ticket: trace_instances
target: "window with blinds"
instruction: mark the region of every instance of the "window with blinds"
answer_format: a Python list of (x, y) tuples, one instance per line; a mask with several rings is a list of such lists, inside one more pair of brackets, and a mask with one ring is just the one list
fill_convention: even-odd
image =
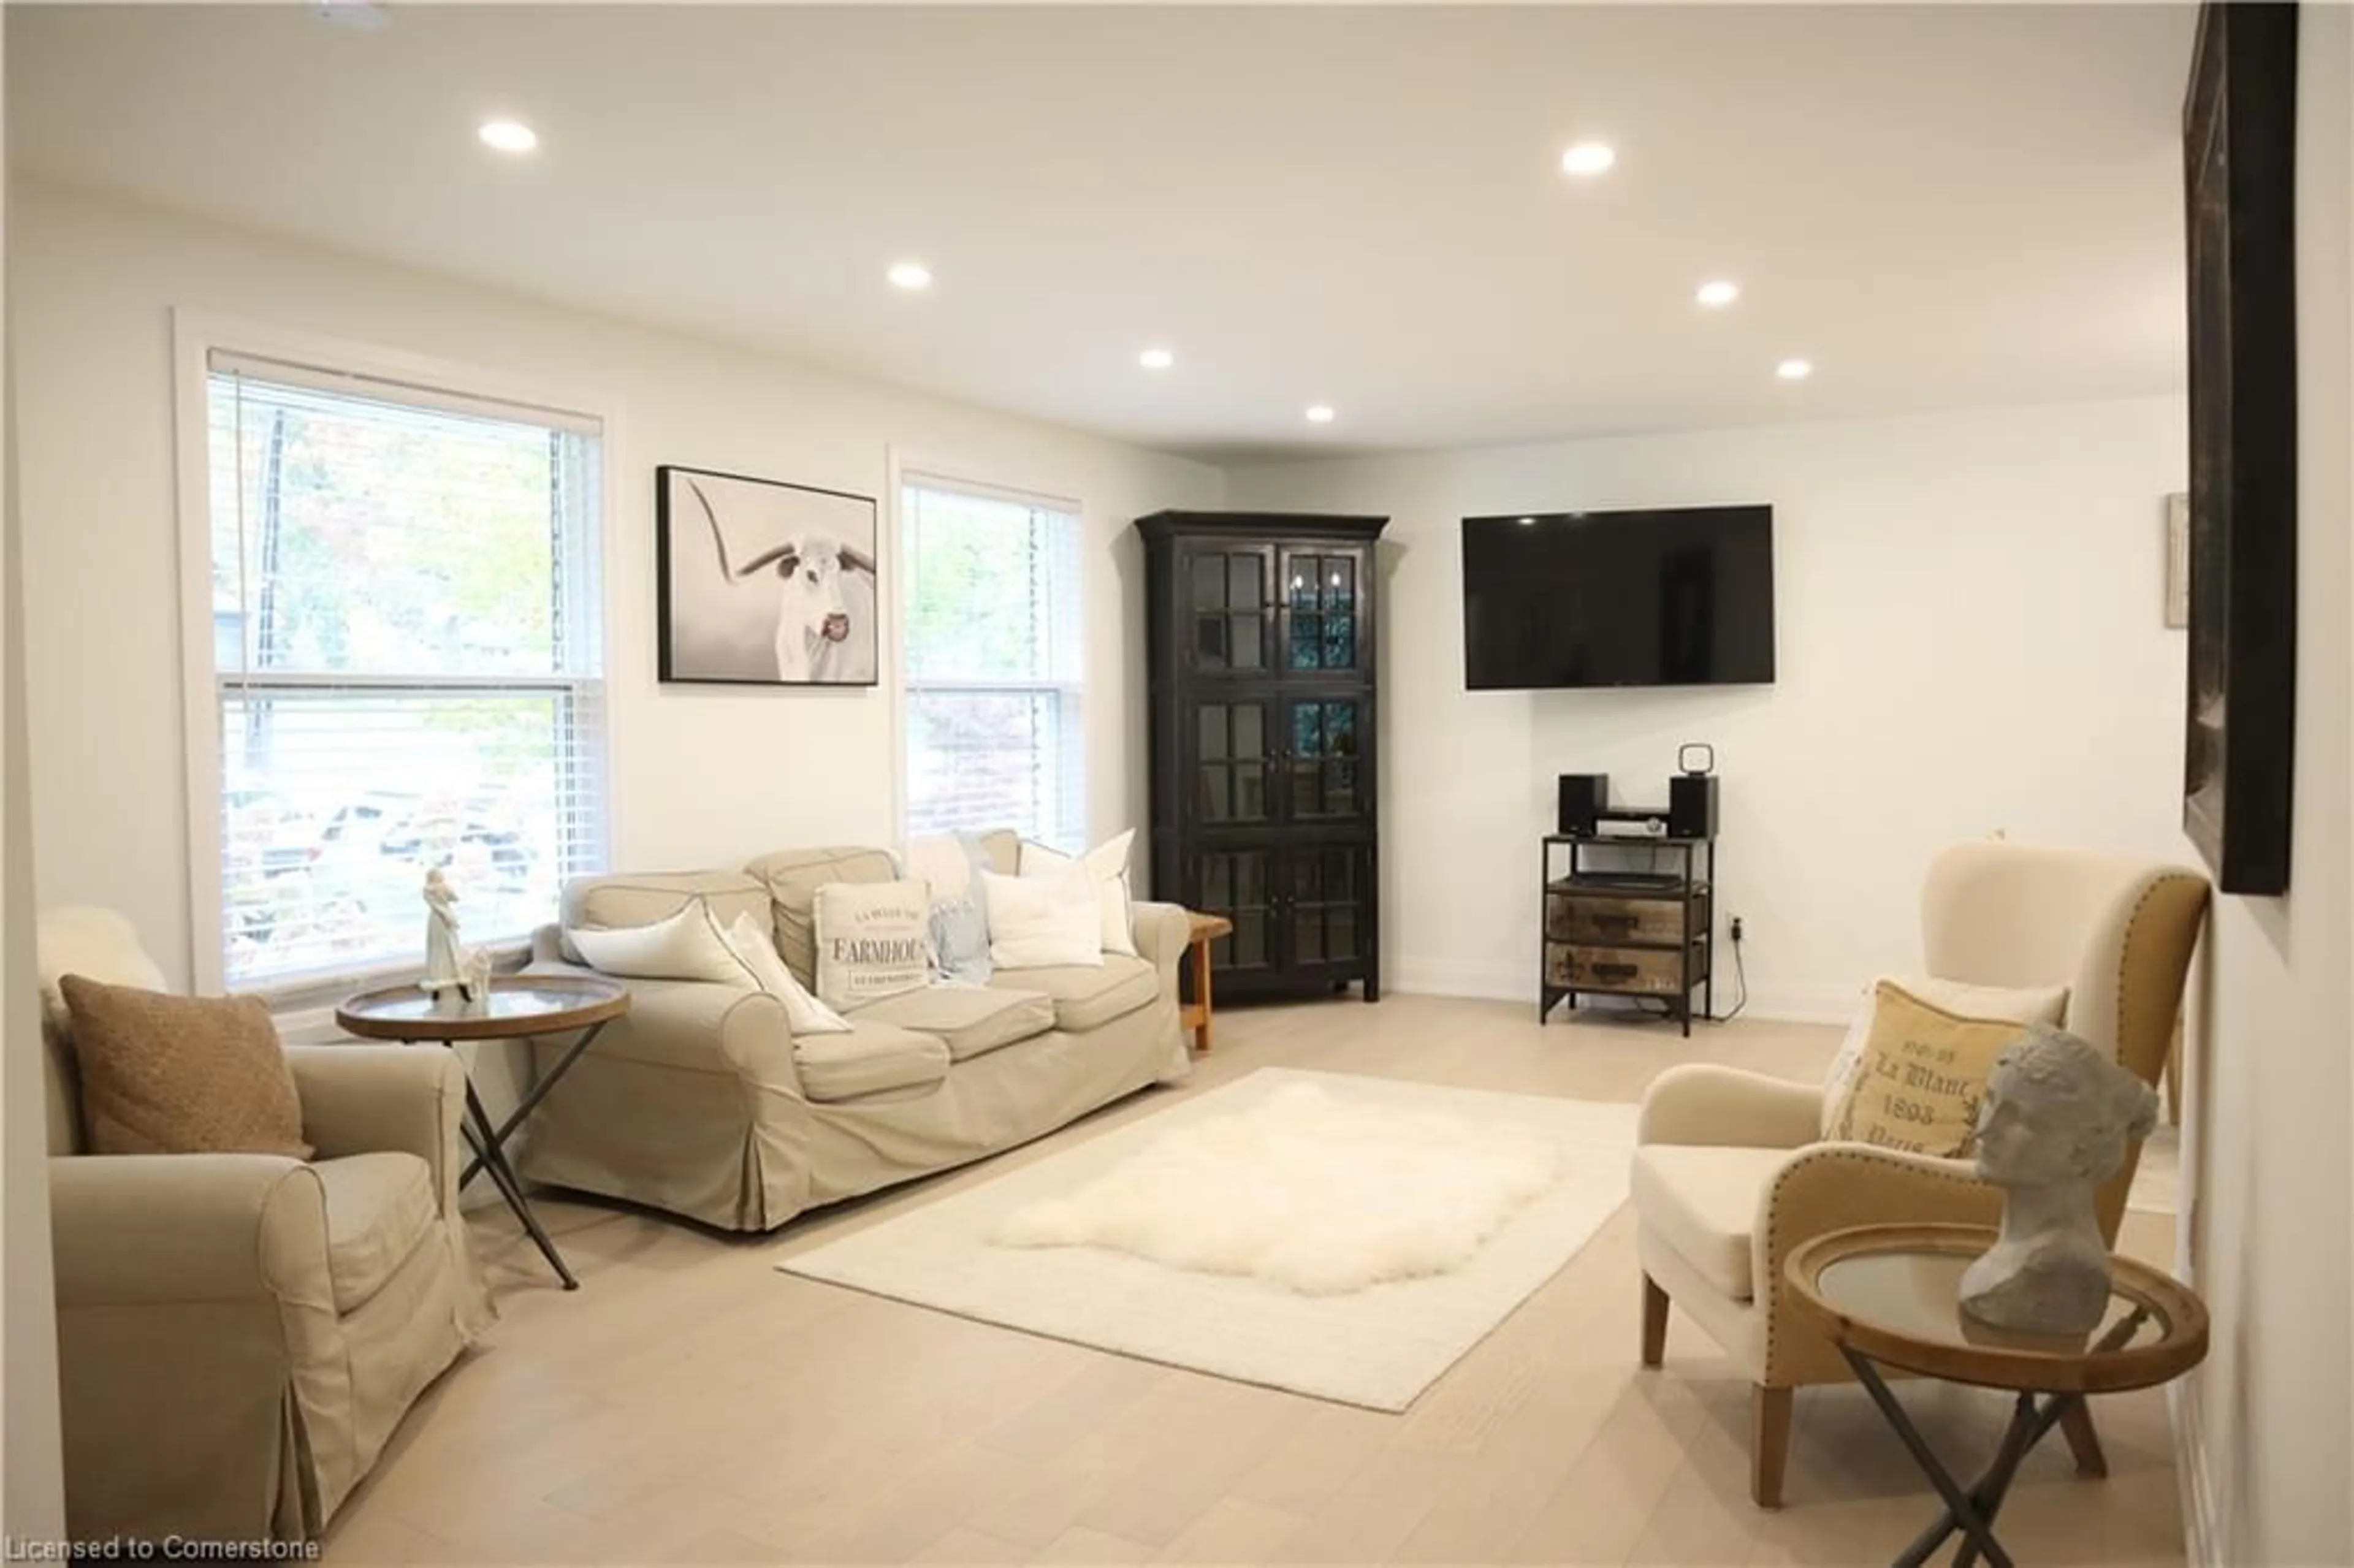
[(493, 944), (521, 938), (553, 916), (563, 879), (603, 865), (606, 842), (599, 570), (600, 428), (587, 418), (216, 353), (207, 378), (211, 609), (219, 759), (221, 941), (225, 983), (235, 989), (288, 989), (421, 964), (424, 873), (440, 866), (457, 895), (462, 941)]
[(900, 510), (905, 593), (902, 663), (906, 706), (907, 829), (909, 834), (1009, 826), (1041, 842), (1081, 848), (1086, 830), (1078, 515), (1068, 505), (913, 476), (903, 486)]

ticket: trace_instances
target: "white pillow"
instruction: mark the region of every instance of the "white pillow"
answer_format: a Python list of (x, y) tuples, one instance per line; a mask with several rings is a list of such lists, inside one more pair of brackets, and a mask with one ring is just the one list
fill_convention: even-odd
[(109, 984), (164, 992), (170, 989), (166, 978), (141, 947), (136, 930), (125, 916), (111, 909), (96, 906), (65, 906), (41, 911), (37, 919), (37, 966), (45, 1021), (62, 1034), (70, 1033), (70, 1019), (58, 985), (63, 976), (71, 973)]
[(914, 836), (908, 839), (902, 866), (906, 876), (927, 882), (934, 903), (965, 896), (971, 889), (971, 862), (961, 836), (954, 832)]
[(1102, 960), (1102, 903), (1096, 881), (1084, 867), (1076, 863), (1061, 876), (1009, 876), (981, 872), (988, 910), (992, 966), (999, 969), (1071, 966), (1100, 967)]
[(723, 936), (731, 951), (755, 977), (759, 989), (782, 1000), (790, 1030), (796, 1036), (849, 1032), (853, 1026), (812, 995), (791, 973), (778, 953), (770, 932), (761, 927), (748, 913), (739, 914)]
[(1044, 845), (1024, 840), (1019, 844), (1017, 873), (1023, 878), (1059, 877), (1082, 865), (1097, 886), (1100, 912), (1100, 951), (1136, 957), (1129, 865), (1130, 849), (1135, 833), (1132, 828), (1115, 836), (1076, 859)]
[[(2009, 1022), (2062, 1025), (2070, 992), (2067, 985), (2009, 989), (1932, 978), (1885, 977), (1919, 1001), (1960, 1017)], [(1849, 1087), (1859, 1071), (1871, 1033), (1877, 981), (1865, 991), (1860, 1011), (1850, 1026), (1826, 1076), (1820, 1128), (1823, 1138), (1830, 1138), (1835, 1107), (1844, 1103)]]
[(729, 946), (704, 898), (693, 897), (667, 918), (642, 926), (607, 928), (581, 927), (566, 929), (565, 935), (592, 968), (608, 974), (633, 978), (684, 980), (758, 988), (758, 980)]
[(913, 878), (889, 882), (832, 883), (819, 887), (813, 898), (817, 995), (829, 1008), (848, 1009), (926, 985), (930, 978), (929, 893), (925, 882)]

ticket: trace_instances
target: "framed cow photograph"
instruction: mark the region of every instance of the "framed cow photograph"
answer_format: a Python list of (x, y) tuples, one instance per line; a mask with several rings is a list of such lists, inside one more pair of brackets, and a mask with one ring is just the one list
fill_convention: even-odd
[(711, 471), (664, 464), (657, 469), (659, 675), (662, 682), (798, 686), (873, 686), (878, 682), (877, 505), (872, 497)]

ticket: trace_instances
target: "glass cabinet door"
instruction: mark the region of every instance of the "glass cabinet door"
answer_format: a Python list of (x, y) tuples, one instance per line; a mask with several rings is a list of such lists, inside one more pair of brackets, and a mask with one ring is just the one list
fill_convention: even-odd
[(1361, 697), (1299, 698), (1288, 703), (1288, 726), (1285, 760), (1286, 807), (1292, 821), (1331, 821), (1362, 817), (1369, 808), (1365, 793), (1371, 778), (1359, 747), (1364, 729)]
[(1285, 862), (1286, 909), (1291, 964), (1301, 966), (1352, 961), (1363, 956), (1363, 943), (1370, 925), (1363, 908), (1369, 893), (1365, 850), (1352, 847), (1296, 849), (1287, 853)]
[(1194, 545), (1187, 551), (1184, 573), (1185, 619), (1190, 627), (1189, 658), (1199, 673), (1262, 676), (1268, 673), (1273, 655), (1269, 636), (1274, 616), (1273, 551), (1264, 547)]
[(1234, 925), (1234, 932), (1212, 942), (1212, 964), (1217, 970), (1267, 969), (1275, 966), (1274, 887), (1270, 879), (1269, 852), (1256, 850), (1204, 852), (1197, 859), (1200, 888), (1193, 904), (1202, 911), (1226, 916)]
[(1282, 556), (1281, 666), (1286, 673), (1360, 672), (1366, 666), (1361, 595), (1366, 554), (1361, 549), (1335, 549), (1327, 551), (1287, 550)]
[(1270, 722), (1270, 703), (1261, 698), (1229, 701), (1203, 701), (1197, 705), (1195, 726), (1196, 815), (1202, 825), (1223, 826), (1265, 823), (1273, 818), (1277, 736)]

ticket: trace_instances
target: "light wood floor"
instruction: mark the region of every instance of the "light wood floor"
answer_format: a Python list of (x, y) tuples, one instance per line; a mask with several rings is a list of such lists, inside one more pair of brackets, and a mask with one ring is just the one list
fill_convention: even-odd
[[(330, 1562), (1826, 1563), (1884, 1563), (1936, 1511), (1927, 1485), (1856, 1389), (1801, 1392), (1785, 1510), (1763, 1514), (1746, 1500), (1746, 1388), (1690, 1321), (1674, 1319), (1664, 1371), (1640, 1371), (1631, 1217), (1622, 1210), (1576, 1258), (1401, 1416), (1370, 1413), (1046, 1340), (773, 1272), (778, 1258), (1129, 1120), (1265, 1064), (1608, 1100), (1633, 1100), (1662, 1067), (1696, 1058), (1818, 1077), (1836, 1044), (1832, 1031), (1744, 1022), (1705, 1028), (1688, 1044), (1665, 1026), (1532, 1024), (1530, 1007), (1405, 997), (1220, 1013), (1216, 1050), (1186, 1089), (1154, 1091), (998, 1160), (808, 1219), (771, 1239), (731, 1242), (650, 1216), (555, 1200), (542, 1204), (585, 1288), (561, 1293), (503, 1211), (477, 1224), (504, 1317), (485, 1343), (430, 1391), (331, 1534)], [(2076, 1480), (2055, 1437), (2029, 1460), (2000, 1522), (2007, 1547), (2034, 1563), (2180, 1562), (2182, 1531), (2163, 1398), (2147, 1393), (2095, 1402), (2114, 1474), (2104, 1483)], [(1999, 1430), (1999, 1396), (1910, 1384), (1902, 1391), (1942, 1450), (1977, 1467)], [(2127, 1248), (2163, 1258), (2171, 1222), (2139, 1213), (2127, 1218)]]

